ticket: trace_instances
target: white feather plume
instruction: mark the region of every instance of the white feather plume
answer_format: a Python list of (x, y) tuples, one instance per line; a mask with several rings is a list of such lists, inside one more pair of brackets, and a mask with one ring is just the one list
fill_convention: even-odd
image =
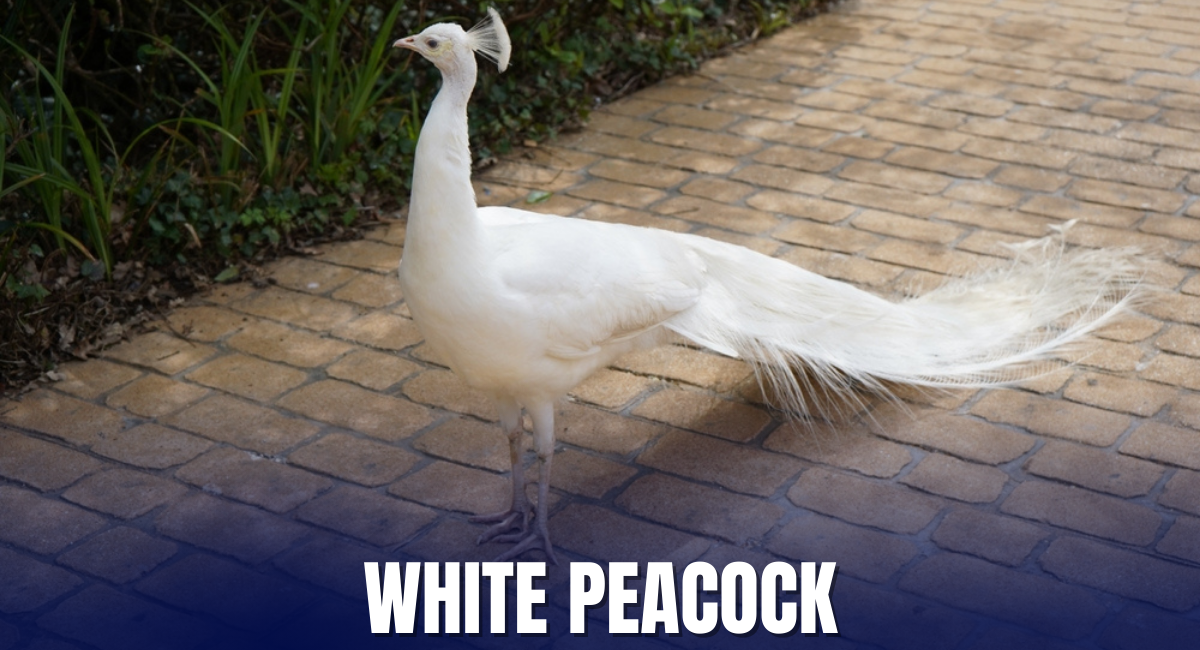
[(488, 7), (488, 17), (467, 31), (468, 43), (475, 52), (495, 62), (500, 72), (504, 72), (507, 68), (511, 52), (511, 42), (506, 28), (497, 11), (493, 7)]

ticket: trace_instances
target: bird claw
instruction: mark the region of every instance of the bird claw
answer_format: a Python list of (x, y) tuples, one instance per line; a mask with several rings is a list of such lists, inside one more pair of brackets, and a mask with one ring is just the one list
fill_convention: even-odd
[(524, 534), (528, 528), (529, 513), (524, 511), (511, 509), (501, 512), (485, 515), (470, 517), (469, 521), (473, 523), (492, 523), (496, 524), (487, 529), (477, 540), (478, 545), (492, 540), (507, 541), (501, 538), (512, 536), (504, 534), (514, 530), (518, 531), (513, 534), (518, 536)]
[(551, 544), (546, 526), (542, 524), (522, 535), (511, 535), (505, 537), (512, 537), (516, 544), (497, 557), (495, 561), (507, 561), (515, 558), (530, 549), (541, 549), (552, 565), (557, 565), (557, 560)]

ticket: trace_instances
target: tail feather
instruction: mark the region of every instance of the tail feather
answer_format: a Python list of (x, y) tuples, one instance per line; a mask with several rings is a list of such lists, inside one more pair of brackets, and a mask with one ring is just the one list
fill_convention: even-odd
[[(854, 385), (886, 393), (886, 381), (943, 388), (996, 386), (1027, 379), (1045, 370), (1042, 363), (1126, 310), (1142, 293), (1143, 264), (1137, 252), (1129, 249), (1067, 250), (1058, 235), (1013, 246), (1014, 258), (1008, 265), (955, 279), (924, 295), (895, 302), (778, 260), (719, 242), (696, 238), (692, 245), (707, 263), (713, 281), (697, 305), (666, 324), (679, 334), (718, 351), (750, 361), (760, 378), (795, 411), (828, 410), (831, 404), (811, 404), (813, 396), (831, 395), (852, 399)], [(814, 381), (834, 391), (815, 390)]]

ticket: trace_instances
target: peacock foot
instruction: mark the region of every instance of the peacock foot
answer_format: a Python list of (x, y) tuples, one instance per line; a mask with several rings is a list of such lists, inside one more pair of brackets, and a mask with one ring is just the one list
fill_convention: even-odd
[(518, 538), (527, 532), (531, 513), (527, 507), (523, 509), (513, 508), (495, 513), (470, 517), (468, 521), (475, 523), (495, 524), (481, 534), (476, 543), (481, 544), (494, 540), (504, 542), (514, 537)]
[(498, 537), (496, 541), (514, 541), (515, 545), (497, 557), (495, 561), (507, 561), (517, 557), (528, 550), (539, 549), (545, 554), (551, 564), (557, 565), (557, 560), (549, 536), (545, 521), (535, 518), (533, 528), (521, 534), (505, 535), (503, 540)]

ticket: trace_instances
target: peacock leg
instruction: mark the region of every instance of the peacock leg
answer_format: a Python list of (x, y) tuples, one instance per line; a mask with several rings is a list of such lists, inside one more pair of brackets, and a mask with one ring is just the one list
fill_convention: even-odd
[(477, 543), (481, 544), (491, 540), (508, 541), (500, 536), (515, 530), (520, 534), (526, 533), (531, 512), (530, 504), (526, 491), (526, 465), (524, 461), (524, 435), (520, 407), (516, 402), (499, 403), (501, 423), (509, 439), (512, 483), (511, 506), (507, 509), (499, 512), (472, 517), (468, 520), (474, 523), (488, 523), (495, 524), (487, 529), (479, 538)]
[(541, 549), (552, 564), (558, 564), (549, 538), (548, 525), (549, 488), (554, 447), (554, 438), (553, 403), (529, 409), (533, 423), (534, 443), (539, 463), (539, 472), (536, 511), (533, 528), (522, 533), (505, 536), (505, 541), (516, 541), (515, 545), (497, 558), (497, 562), (511, 559), (530, 549)]

